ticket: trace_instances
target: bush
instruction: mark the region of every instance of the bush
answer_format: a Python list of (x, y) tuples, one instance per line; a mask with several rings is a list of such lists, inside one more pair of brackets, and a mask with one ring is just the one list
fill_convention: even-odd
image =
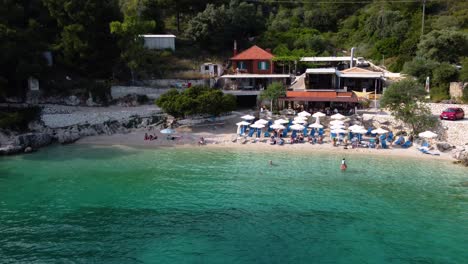
[(450, 97), (448, 87), (448, 86), (443, 85), (445, 86), (440, 86), (432, 87), (430, 91), (430, 97), (431, 101), (436, 102), (441, 102), (441, 101), (450, 99)]
[(172, 89), (159, 97), (154, 103), (160, 107), (167, 113), (177, 118), (185, 117), (185, 116), (201, 114), (201, 115), (208, 114), (218, 116), (224, 113), (234, 110), (236, 106), (236, 98), (232, 95), (225, 95), (219, 90), (201, 86), (194, 86), (180, 93), (176, 89)]
[(23, 109), (0, 109), (0, 128), (5, 129), (9, 129), (19, 131), (24, 131), (28, 129), (28, 125), (31, 121), (38, 120), (40, 116), (41, 111), (41, 107), (31, 107)]
[(465, 87), (463, 91), (462, 98), (461, 98), (464, 103), (468, 103), (468, 87)]

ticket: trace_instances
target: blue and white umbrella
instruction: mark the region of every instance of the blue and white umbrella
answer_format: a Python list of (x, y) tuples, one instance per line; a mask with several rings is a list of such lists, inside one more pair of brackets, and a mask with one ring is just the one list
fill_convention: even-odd
[(160, 131), (160, 133), (165, 134), (172, 134), (176, 132), (175, 130), (167, 128), (168, 129), (164, 129)]

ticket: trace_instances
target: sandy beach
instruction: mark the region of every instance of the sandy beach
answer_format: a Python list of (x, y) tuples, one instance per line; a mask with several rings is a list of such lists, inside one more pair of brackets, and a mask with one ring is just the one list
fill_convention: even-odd
[[(176, 129), (177, 133), (174, 134), (175, 140), (167, 139), (167, 135), (159, 133), (159, 129), (139, 129), (127, 134), (101, 135), (83, 138), (75, 143), (80, 144), (103, 146), (124, 146), (138, 148), (147, 148), (170, 147), (184, 148), (189, 147), (211, 148), (226, 149), (239, 149), (252, 150), (264, 152), (273, 151), (282, 151), (308, 153), (319, 152), (336, 153), (340, 155), (372, 155), (400, 157), (409, 157), (424, 160), (454, 160), (449, 153), (440, 153), (440, 156), (424, 154), (417, 150), (417, 146), (413, 146), (407, 149), (396, 147), (389, 147), (389, 149), (350, 148), (346, 149), (342, 146), (334, 147), (326, 135), (323, 144), (314, 144), (306, 143), (278, 145), (270, 145), (264, 137), (258, 142), (252, 143), (250, 140), (248, 143), (232, 142), (236, 137), (236, 127), (234, 124), (238, 119), (226, 120), (225, 125), (212, 126), (190, 127), (181, 127)], [(158, 136), (156, 140), (144, 140), (145, 133)], [(198, 146), (198, 142), (202, 136), (205, 140), (207, 145)]]

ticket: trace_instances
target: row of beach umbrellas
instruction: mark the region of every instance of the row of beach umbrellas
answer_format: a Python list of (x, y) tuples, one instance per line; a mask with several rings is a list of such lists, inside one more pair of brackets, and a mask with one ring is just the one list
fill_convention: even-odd
[[(338, 113), (331, 116), (332, 121), (330, 123), (330, 128), (332, 133), (347, 133), (348, 130), (354, 133), (360, 134), (364, 134), (368, 132), (363, 126), (357, 125), (349, 126), (347, 131), (345, 128), (344, 122), (342, 119), (347, 118), (343, 115)], [(311, 116), (316, 118), (316, 122), (308, 126), (310, 128), (323, 128), (319, 121), (320, 117), (326, 116), (323, 112), (318, 112), (311, 114), (306, 111), (302, 111), (295, 117), (290, 128), (299, 131), (305, 129), (304, 125), (308, 123), (307, 119)], [(236, 124), (239, 126), (245, 126), (249, 125), (251, 127), (260, 129), (265, 127), (269, 122), (268, 120), (261, 119), (252, 124), (246, 121), (242, 121)], [(284, 123), (285, 124), (289, 123), (289, 120), (285, 119), (279, 119), (273, 122), (275, 123), (269, 127), (275, 129), (285, 129)], [(426, 138), (433, 138), (437, 137), (437, 134), (430, 131), (424, 131), (426, 132), (419, 133), (419, 137)], [(371, 131), (372, 134), (385, 134), (390, 132), (382, 128), (378, 128)], [(256, 118), (251, 115), (245, 115), (240, 118), (246, 120), (252, 120)]]

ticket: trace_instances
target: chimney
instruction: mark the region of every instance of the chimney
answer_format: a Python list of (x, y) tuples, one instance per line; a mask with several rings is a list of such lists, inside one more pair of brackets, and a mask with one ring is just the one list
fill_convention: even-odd
[(269, 53), (272, 54), (272, 52), (270, 48), (266, 48), (265, 50)]
[(237, 54), (237, 43), (235, 39), (234, 41), (233, 56), (236, 56)]
[(352, 47), (351, 50), (350, 66), (350, 68), (354, 67), (354, 57), (355, 47)]

